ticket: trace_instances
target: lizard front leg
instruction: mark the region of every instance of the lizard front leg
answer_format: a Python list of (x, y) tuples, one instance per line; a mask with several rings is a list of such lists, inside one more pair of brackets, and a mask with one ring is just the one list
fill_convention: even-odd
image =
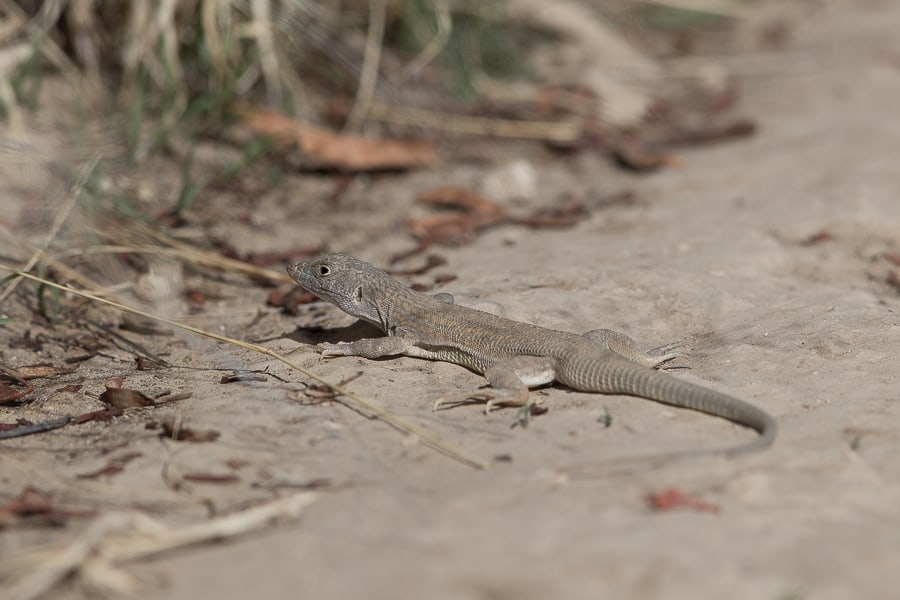
[(407, 336), (392, 336), (388, 337), (360, 339), (352, 342), (328, 343), (321, 343), (317, 345), (317, 350), (324, 356), (358, 356), (370, 359), (401, 355), (414, 345), (415, 340)]

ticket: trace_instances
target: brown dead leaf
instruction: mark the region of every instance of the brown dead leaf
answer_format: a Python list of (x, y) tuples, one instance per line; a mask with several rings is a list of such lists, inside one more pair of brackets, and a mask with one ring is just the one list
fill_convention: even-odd
[(57, 377), (61, 375), (70, 374), (74, 372), (77, 367), (55, 367), (48, 363), (43, 363), (39, 364), (18, 367), (16, 370), (26, 380), (32, 379)]
[(109, 409), (103, 409), (79, 415), (70, 421), (74, 424), (80, 424), (93, 421), (103, 422), (107, 422), (118, 416), (123, 415), (123, 410), (120, 408), (111, 408)]
[(234, 107), (234, 111), (251, 130), (260, 135), (271, 137), (285, 145), (295, 145), (319, 167), (350, 171), (367, 171), (405, 169), (431, 165), (436, 161), (436, 155), (431, 144), (419, 141), (380, 140), (350, 135), (343, 135), (294, 119), (274, 110), (241, 102)]
[(143, 455), (139, 452), (130, 452), (119, 457), (111, 458), (106, 465), (94, 471), (75, 475), (80, 479), (95, 479), (104, 475), (113, 475), (122, 472), (126, 464)]
[(0, 365), (0, 404), (15, 402), (29, 394), (33, 391), (33, 387), (25, 381), (25, 378), (16, 370)]
[(421, 244), (434, 243), (458, 243), (487, 227), (503, 222), (506, 218), (503, 209), (495, 203), (465, 188), (448, 186), (428, 191), (419, 195), (416, 201), (461, 211), (453, 213), (432, 215), (410, 220), (408, 225), (413, 235), (419, 239)]
[(0, 432), (13, 430), (20, 427), (33, 425), (33, 422), (23, 418), (18, 418), (15, 423), (0, 423)]
[(154, 400), (138, 391), (124, 388), (107, 386), (106, 391), (102, 392), (99, 397), (101, 401), (115, 408), (123, 409), (150, 406), (154, 404)]
[(456, 209), (461, 212), (432, 215), (410, 220), (408, 224), (411, 232), (419, 241), (417, 248), (403, 256), (421, 251), (432, 243), (460, 243), (474, 236), (478, 231), (498, 224), (507, 223), (523, 225), (533, 228), (556, 228), (573, 226), (588, 214), (587, 208), (580, 202), (570, 201), (557, 208), (537, 212), (533, 215), (520, 217), (508, 215), (500, 205), (469, 190), (460, 187), (448, 186), (425, 192), (418, 197), (417, 201), (447, 208)]
[(718, 505), (706, 502), (695, 497), (686, 494), (677, 488), (669, 488), (662, 492), (649, 494), (647, 498), (651, 508), (656, 511), (666, 511), (678, 508), (688, 508), (703, 512), (718, 513), (720, 509)]

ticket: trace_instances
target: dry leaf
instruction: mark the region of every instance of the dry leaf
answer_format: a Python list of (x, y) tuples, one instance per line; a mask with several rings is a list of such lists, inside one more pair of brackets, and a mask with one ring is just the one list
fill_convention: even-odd
[(119, 473), (124, 470), (125, 464), (143, 455), (139, 452), (132, 452), (123, 455), (123, 456), (110, 459), (106, 465), (94, 471), (87, 473), (77, 474), (75, 478), (84, 479), (94, 479), (104, 475), (113, 475)]
[(19, 400), (33, 391), (33, 387), (26, 382), (24, 377), (16, 370), (0, 365), (0, 404), (10, 403)]
[(100, 394), (100, 400), (105, 403), (115, 408), (123, 409), (150, 406), (154, 404), (153, 400), (140, 392), (135, 390), (115, 387), (107, 387), (107, 390)]
[(380, 140), (350, 135), (343, 135), (293, 119), (277, 111), (253, 105), (241, 103), (234, 109), (245, 125), (258, 134), (271, 137), (284, 144), (294, 144), (320, 167), (351, 171), (369, 171), (414, 168), (433, 164), (436, 160), (436, 155), (431, 144), (419, 141)]
[(449, 208), (458, 209), (458, 213), (432, 215), (409, 221), (410, 231), (423, 243), (458, 243), (480, 230), (504, 221), (506, 217), (502, 208), (495, 203), (467, 189), (453, 186), (448, 186), (428, 191), (418, 196), (417, 201)]
[(660, 493), (653, 493), (648, 495), (648, 502), (653, 510), (660, 511), (666, 511), (678, 508), (690, 508), (698, 511), (718, 513), (720, 509), (717, 505), (703, 501), (698, 498), (688, 495), (676, 488), (669, 488)]
[(55, 367), (47, 363), (37, 364), (38, 365), (21, 366), (16, 369), (19, 374), (22, 378), (27, 380), (31, 379), (57, 377), (61, 375), (70, 374), (76, 370), (76, 367)]

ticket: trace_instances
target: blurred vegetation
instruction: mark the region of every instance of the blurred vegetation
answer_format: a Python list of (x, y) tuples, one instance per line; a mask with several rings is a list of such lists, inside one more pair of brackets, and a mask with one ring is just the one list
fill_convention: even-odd
[[(479, 80), (530, 80), (529, 57), (536, 46), (554, 41), (554, 35), (534, 21), (505, 19), (506, 2), (499, 0), (233, 0), (0, 0), (0, 65), (9, 64), (6, 87), (0, 71), (0, 103), (9, 118), (12, 109), (37, 110), (39, 93), (48, 72), (62, 73), (79, 91), (81, 106), (72, 106), (75, 112), (115, 115), (132, 156), (144, 156), (165, 143), (171, 134), (203, 134), (220, 130), (228, 118), (228, 108), (237, 98), (259, 102), (334, 128), (359, 127), (351, 112), (365, 91), (385, 104), (413, 104), (408, 97), (437, 97), (460, 101), (478, 99)], [(699, 10), (686, 10), (661, 3), (612, 2), (586, 4), (600, 19), (627, 27), (682, 32), (719, 23), (721, 17)], [(377, 74), (370, 79), (372, 90), (366, 90), (366, 70)], [(377, 60), (371, 61), (372, 46), (378, 47)]]

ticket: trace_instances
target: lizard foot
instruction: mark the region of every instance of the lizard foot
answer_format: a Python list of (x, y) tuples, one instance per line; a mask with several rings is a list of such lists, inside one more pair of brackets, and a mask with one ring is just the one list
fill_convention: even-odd
[(510, 407), (519, 407), (530, 410), (532, 403), (529, 402), (526, 387), (524, 397), (519, 391), (487, 389), (468, 394), (462, 397), (448, 398), (440, 398), (433, 403), (431, 410), (435, 411), (470, 404), (484, 404), (484, 414), (488, 414), (497, 408)]
[(682, 346), (683, 341), (679, 340), (651, 349), (645, 353), (646, 359), (654, 364), (649, 365), (656, 369), (666, 368), (671, 361), (677, 358), (687, 356), (686, 352), (672, 351)]

